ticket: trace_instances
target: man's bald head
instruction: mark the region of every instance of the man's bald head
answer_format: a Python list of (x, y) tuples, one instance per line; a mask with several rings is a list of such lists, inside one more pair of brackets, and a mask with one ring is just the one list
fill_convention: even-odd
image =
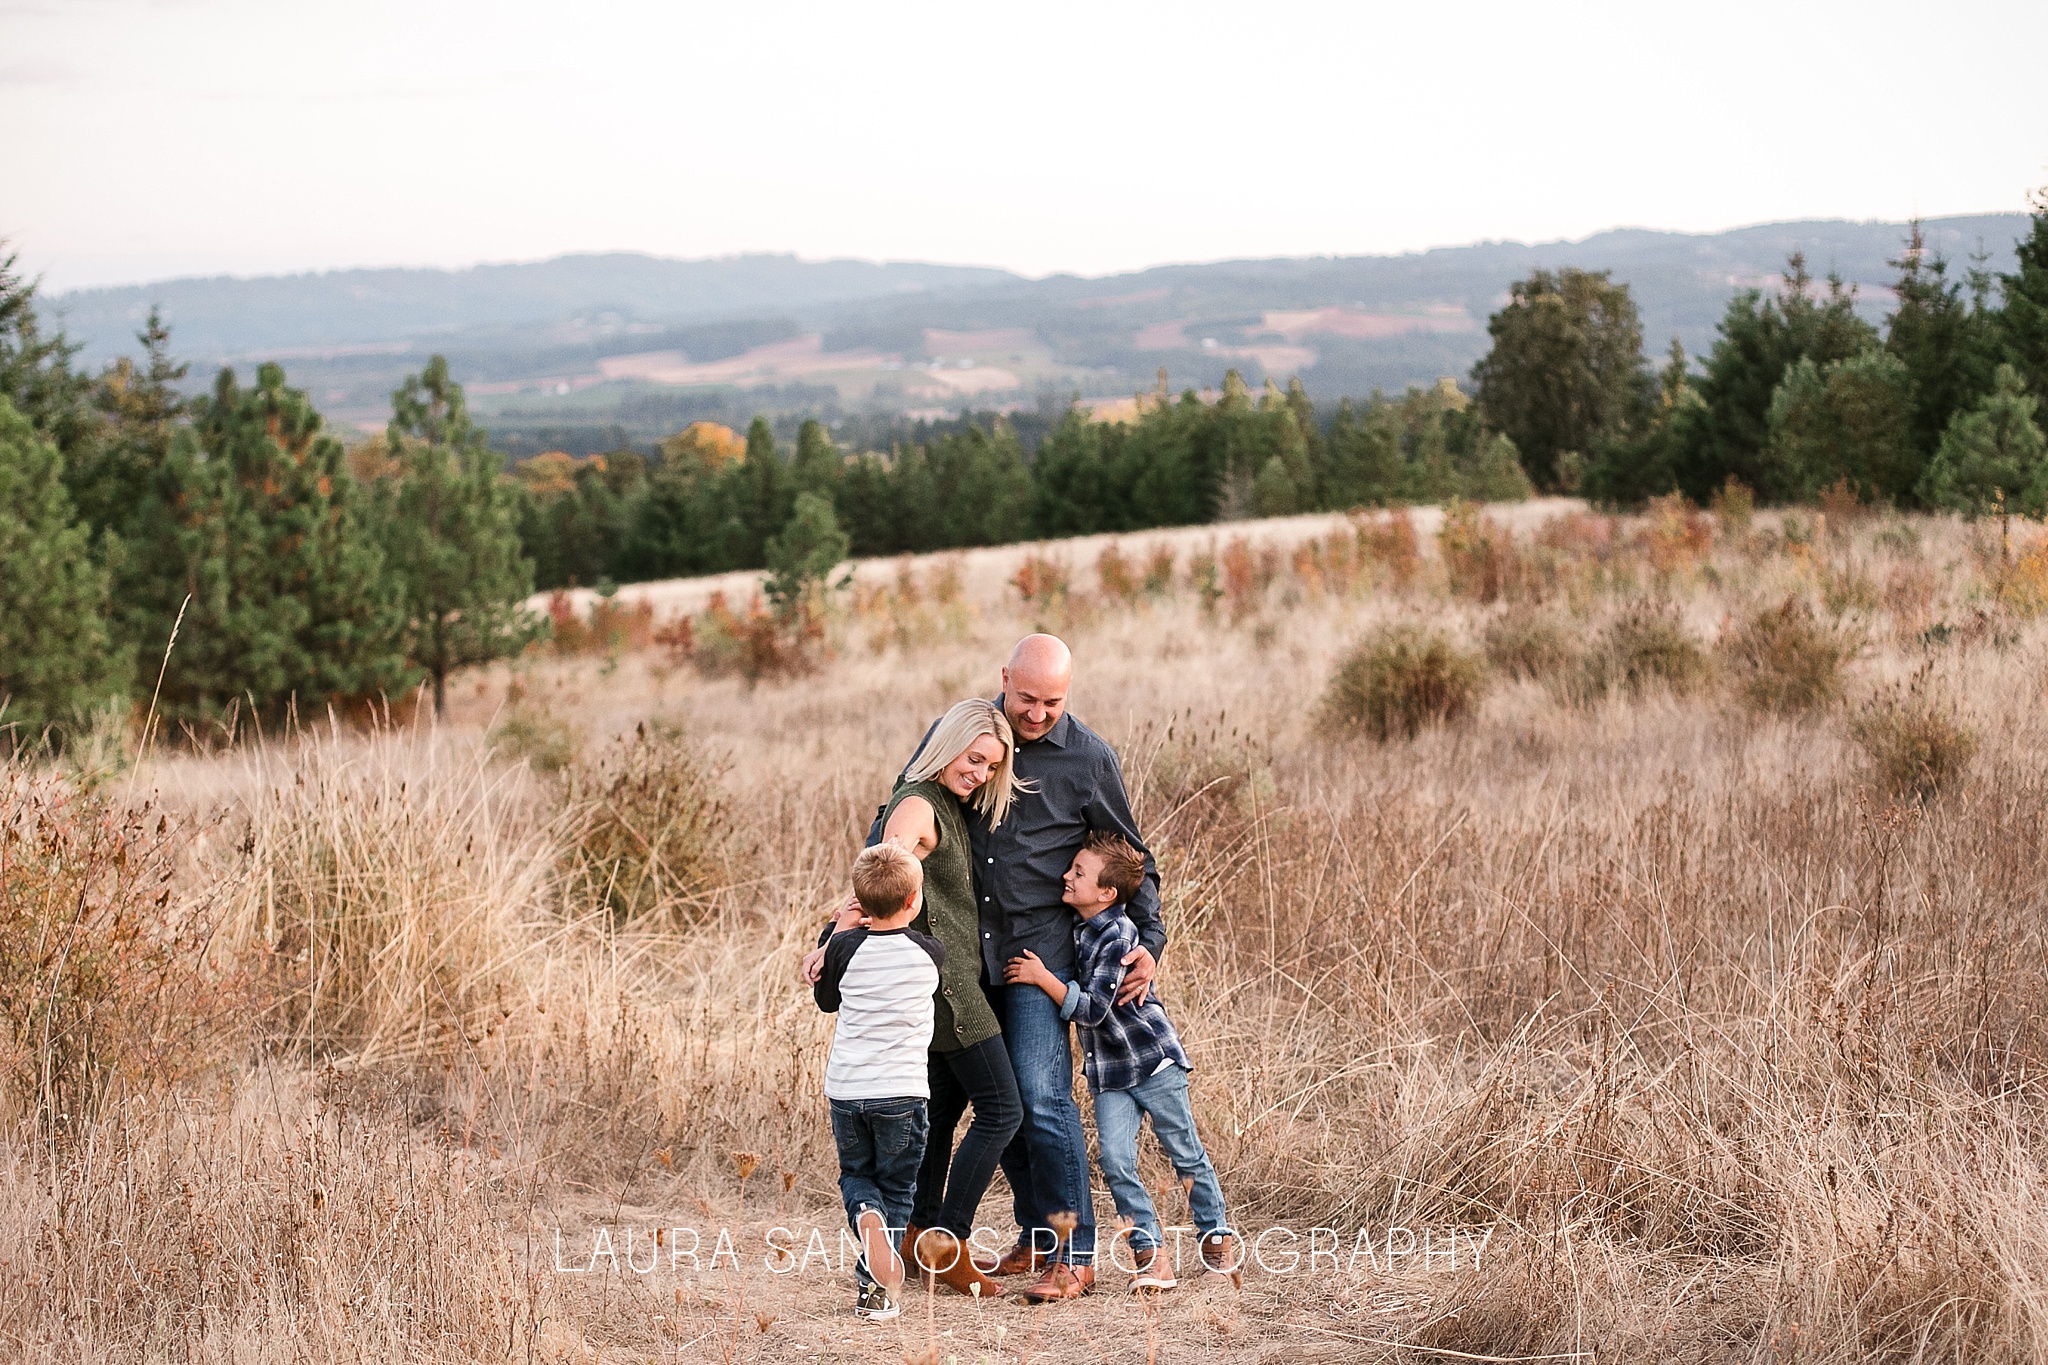
[(1033, 634), (1020, 639), (1002, 672), (1004, 709), (1021, 743), (1043, 738), (1063, 715), (1072, 678), (1072, 655), (1065, 643), (1053, 635)]

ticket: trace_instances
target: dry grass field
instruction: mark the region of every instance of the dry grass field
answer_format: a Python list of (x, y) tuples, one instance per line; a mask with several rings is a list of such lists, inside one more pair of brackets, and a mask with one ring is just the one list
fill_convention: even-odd
[[(1855, 513), (1603, 518), (1547, 503), (1477, 515), (1270, 523), (1236, 547), (1231, 527), (863, 567), (813, 672), (748, 681), (698, 633), (686, 658), (672, 629), (580, 655), (545, 652), (457, 683), (446, 722), (315, 723), (223, 752), (9, 770), (0, 794), (0, 1081), (0, 1358), (25, 1361), (1678, 1361), (2032, 1361), (2048, 1356), (2048, 942), (2048, 641), (2038, 531)], [(1239, 1225), (1267, 1236), (1240, 1289), (1198, 1274), (1149, 1304), (1109, 1272), (1092, 1298), (1045, 1308), (921, 1294), (896, 1324), (857, 1324), (848, 1277), (804, 1255), (812, 1228), (834, 1247), (841, 1222), (820, 1082), (828, 1024), (795, 981), (796, 963), (890, 780), (931, 716), (962, 695), (987, 692), (1015, 635), (1055, 628), (1077, 653), (1073, 710), (1116, 744), (1165, 881), (1164, 998), (1196, 1060), (1196, 1109)], [(1004, 1229), (1008, 1197), (998, 1181), (983, 1220)], [(1162, 1214), (1186, 1212), (1164, 1167)], [(702, 606), (682, 584), (663, 609)]]

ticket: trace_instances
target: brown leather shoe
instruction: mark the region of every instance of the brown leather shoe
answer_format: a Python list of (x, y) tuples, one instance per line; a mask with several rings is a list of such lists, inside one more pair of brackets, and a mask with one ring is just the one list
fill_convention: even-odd
[(1202, 1259), (1205, 1269), (1212, 1273), (1227, 1276), (1234, 1287), (1242, 1287), (1242, 1258), (1238, 1250), (1235, 1238), (1226, 1233), (1219, 1233), (1203, 1239), (1200, 1245)]
[(1136, 1253), (1135, 1264), (1129, 1287), (1132, 1292), (1173, 1289), (1177, 1283), (1170, 1256), (1164, 1247), (1155, 1247)]
[(1003, 1286), (980, 1272), (972, 1262), (965, 1244), (942, 1229), (918, 1231), (917, 1236), (906, 1243), (904, 1254), (907, 1263), (915, 1265), (921, 1273), (961, 1293), (986, 1299), (1003, 1295), (1006, 1291)]
[(1036, 1272), (1049, 1263), (1051, 1252), (1036, 1248), (1029, 1238), (1025, 1237), (1018, 1240), (1009, 1251), (1001, 1257), (992, 1273), (1002, 1275), (1016, 1275)]
[(902, 1237), (898, 1245), (897, 1251), (906, 1268), (906, 1274), (914, 1271), (923, 1275), (924, 1269), (914, 1258), (913, 1249), (924, 1230), (913, 1224), (906, 1224)]
[(1039, 1303), (1078, 1298), (1092, 1290), (1096, 1273), (1092, 1266), (1071, 1266), (1064, 1263), (1055, 1263), (1047, 1268), (1043, 1275), (1029, 1287), (1019, 1291), (1021, 1297), (1033, 1303)]

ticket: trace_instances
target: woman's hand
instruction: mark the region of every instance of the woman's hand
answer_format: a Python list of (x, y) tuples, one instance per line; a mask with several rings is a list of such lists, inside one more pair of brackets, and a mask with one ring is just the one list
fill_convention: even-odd
[(819, 979), (825, 954), (825, 948), (821, 946), (811, 950), (804, 955), (800, 969), (802, 980), (808, 985), (815, 985)]
[(833, 931), (837, 933), (860, 927), (868, 927), (870, 920), (856, 896), (850, 893), (847, 900), (835, 911), (833, 921)]

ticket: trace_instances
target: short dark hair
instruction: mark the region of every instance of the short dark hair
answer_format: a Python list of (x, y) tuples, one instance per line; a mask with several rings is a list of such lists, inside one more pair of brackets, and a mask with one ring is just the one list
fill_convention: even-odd
[(1103, 867), (1097, 877), (1097, 883), (1115, 891), (1118, 901), (1127, 905), (1135, 896), (1143, 880), (1145, 869), (1144, 857), (1124, 838), (1112, 832), (1098, 830), (1090, 832), (1083, 847), (1102, 859)]

